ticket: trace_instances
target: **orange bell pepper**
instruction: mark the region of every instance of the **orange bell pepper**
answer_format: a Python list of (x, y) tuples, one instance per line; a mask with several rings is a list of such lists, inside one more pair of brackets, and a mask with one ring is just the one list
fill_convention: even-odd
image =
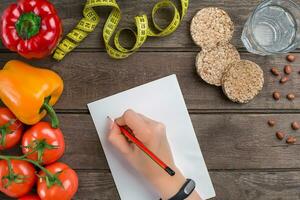
[(13, 60), (8, 62), (0, 72), (0, 99), (16, 116), (20, 121), (26, 124), (31, 125), (35, 124), (45, 117), (48, 112), (51, 119), (53, 128), (57, 128), (59, 123), (57, 116), (52, 106), (57, 102), (63, 91), (63, 81), (57, 73), (46, 69), (36, 68), (20, 61)]

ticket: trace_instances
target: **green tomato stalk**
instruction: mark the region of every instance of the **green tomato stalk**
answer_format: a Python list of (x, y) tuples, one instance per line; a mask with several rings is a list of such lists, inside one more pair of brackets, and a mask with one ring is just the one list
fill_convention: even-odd
[(45, 178), (48, 189), (54, 185), (58, 185), (62, 187), (63, 187), (62, 183), (59, 179), (58, 176), (63, 172), (59, 172), (54, 174), (41, 165), (36, 161), (29, 159), (28, 159), (25, 157), (34, 152), (34, 151), (27, 154), (20, 156), (10, 156), (0, 155), (0, 160), (6, 160), (8, 164), (9, 171), (8, 175), (4, 176), (2, 179), (2, 181), (6, 179), (9, 181), (5, 184), (5, 186), (6, 188), (12, 184), (13, 183), (23, 183), (25, 178), (27, 178), (23, 176), (18, 174), (15, 174), (14, 172), (11, 164), (11, 160), (20, 160), (28, 162), (39, 168), (41, 170), (47, 175), (43, 176), (36, 175), (40, 178)]
[(11, 119), (10, 121), (5, 124), (1, 126), (0, 127), (0, 133), (1, 137), (0, 142), (0, 146), (3, 146), (4, 148), (6, 141), (6, 137), (8, 134), (12, 134), (14, 131), (13, 132), (10, 128), (11, 125), (15, 123), (16, 120), (15, 119)]

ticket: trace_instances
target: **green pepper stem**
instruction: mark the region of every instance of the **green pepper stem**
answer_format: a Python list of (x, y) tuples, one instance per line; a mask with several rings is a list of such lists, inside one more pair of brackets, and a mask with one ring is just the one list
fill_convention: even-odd
[(32, 12), (28, 13), (25, 13), (21, 15), (15, 25), (15, 27), (17, 31), (18, 34), (22, 39), (27, 40), (36, 35), (39, 33), (41, 24), (41, 19), (39, 16)]
[(47, 112), (50, 117), (51, 121), (51, 124), (53, 128), (58, 128), (59, 124), (59, 120), (55, 111), (51, 105), (46, 101), (43, 103), (43, 107)]

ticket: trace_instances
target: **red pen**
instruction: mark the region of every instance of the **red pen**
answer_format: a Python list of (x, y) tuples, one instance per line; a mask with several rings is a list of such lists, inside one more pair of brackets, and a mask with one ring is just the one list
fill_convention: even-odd
[(175, 174), (175, 172), (167, 165), (160, 159), (151, 151), (138, 139), (132, 134), (127, 130), (127, 127), (119, 126), (120, 129), (123, 135), (124, 135), (132, 142), (136, 145), (146, 154), (156, 163), (163, 169), (171, 176), (174, 176)]

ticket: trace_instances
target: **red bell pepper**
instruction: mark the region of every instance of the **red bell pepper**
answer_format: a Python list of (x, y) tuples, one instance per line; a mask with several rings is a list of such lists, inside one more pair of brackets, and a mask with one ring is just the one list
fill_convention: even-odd
[(3, 45), (12, 51), (19, 53), (22, 56), (29, 59), (34, 58), (39, 59), (50, 55), (58, 43), (61, 37), (62, 33), (62, 28), (61, 21), (57, 14), (56, 10), (52, 4), (46, 0), (19, 0), (18, 2), (9, 6), (3, 13), (0, 23), (0, 32)]

